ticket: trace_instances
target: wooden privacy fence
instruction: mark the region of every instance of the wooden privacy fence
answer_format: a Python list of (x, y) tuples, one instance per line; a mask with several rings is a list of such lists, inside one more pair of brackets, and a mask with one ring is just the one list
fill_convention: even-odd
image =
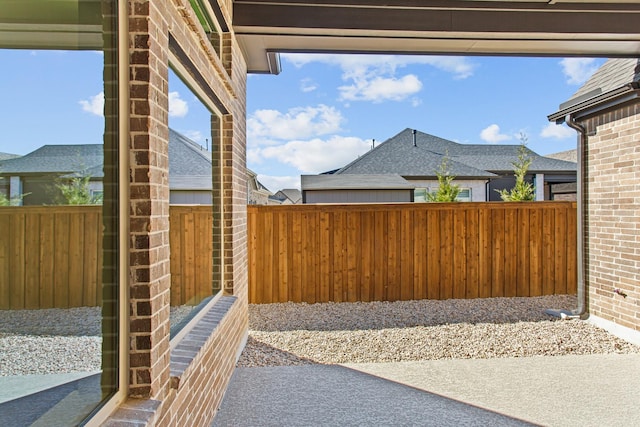
[(24, 309), (61, 308), (100, 305), (102, 296), (102, 206), (48, 206), (44, 207), (0, 207), (0, 309)]
[[(570, 202), (368, 205), (248, 206), (249, 298), (251, 303), (396, 300), (526, 296), (571, 293), (576, 292), (576, 205)], [(49, 206), (45, 207), (0, 207), (0, 309), (66, 308), (101, 305), (102, 235), (102, 214), (100, 206)], [(172, 206), (170, 210), (171, 280), (171, 305), (193, 304), (212, 293), (212, 206)]]
[(250, 303), (297, 302), (335, 302), (528, 296), (576, 293), (576, 204), (572, 202), (542, 202), (520, 203), (489, 202), (485, 203), (435, 203), (390, 205), (324, 205), (248, 206), (249, 297)]
[[(102, 206), (45, 206), (41, 207), (0, 207), (0, 309), (29, 309), (62, 308), (100, 305), (102, 296)], [(196, 304), (212, 293), (212, 206), (171, 206), (170, 211), (171, 281), (171, 305)]]

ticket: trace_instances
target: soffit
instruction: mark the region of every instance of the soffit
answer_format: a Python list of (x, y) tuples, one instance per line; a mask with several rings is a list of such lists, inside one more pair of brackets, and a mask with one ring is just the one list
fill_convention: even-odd
[(274, 72), (273, 61), (269, 62), (267, 53), (280, 52), (402, 53), (409, 54), (518, 55), (555, 56), (640, 56), (640, 6), (637, 1), (550, 1), (405, 0), (395, 1), (373, 0), (354, 0), (343, 2), (332, 0), (305, 1), (301, 0), (235, 0), (233, 26), (251, 72)]

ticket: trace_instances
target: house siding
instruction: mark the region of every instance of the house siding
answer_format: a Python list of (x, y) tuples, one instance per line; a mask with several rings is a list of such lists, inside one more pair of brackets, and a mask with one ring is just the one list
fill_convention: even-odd
[[(587, 272), (586, 276), (590, 314), (635, 331), (640, 331), (640, 114), (640, 102), (612, 110), (582, 122), (589, 136), (585, 152), (587, 167), (586, 189), (588, 193), (585, 211), (587, 221), (585, 235)], [(616, 288), (627, 297), (616, 293)]]
[(412, 202), (412, 197), (413, 189), (409, 190), (305, 190), (304, 204), (323, 203), (385, 203)]
[[(479, 181), (477, 180), (460, 180), (456, 179), (453, 184), (461, 186), (459, 188), (467, 188), (471, 189), (472, 202), (481, 202), (486, 201), (486, 180)], [(416, 188), (427, 188), (431, 190), (437, 189), (439, 184), (437, 180), (407, 180), (412, 184), (416, 186)]]

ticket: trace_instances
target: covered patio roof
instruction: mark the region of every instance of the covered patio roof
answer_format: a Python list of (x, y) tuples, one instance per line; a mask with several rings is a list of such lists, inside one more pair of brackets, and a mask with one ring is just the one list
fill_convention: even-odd
[(640, 4), (635, 0), (519, 0), (513, 1), (443, 0), (234, 0), (233, 27), (246, 59), (249, 72), (260, 73), (279, 73), (278, 52), (321, 52), (366, 53), (554, 56), (611, 56), (629, 57), (640, 56)]

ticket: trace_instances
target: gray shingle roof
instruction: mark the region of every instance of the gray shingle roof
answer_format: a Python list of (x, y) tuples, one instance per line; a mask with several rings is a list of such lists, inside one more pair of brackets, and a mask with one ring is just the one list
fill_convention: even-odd
[(301, 201), (302, 197), (301, 191), (297, 189), (282, 189), (274, 194), (274, 198), (283, 201), (289, 199), (293, 203), (298, 203)]
[(56, 173), (67, 173), (79, 171), (84, 171), (103, 165), (103, 146), (100, 144), (87, 144), (83, 145), (45, 145), (28, 154), (20, 157), (0, 162), (0, 172), (4, 174)]
[(579, 88), (566, 104), (570, 104), (572, 100), (591, 93), (595, 95), (608, 92), (621, 87), (631, 82), (640, 81), (640, 60), (636, 58), (614, 58), (606, 61), (587, 81), (583, 86)]
[(568, 150), (560, 152), (549, 154), (545, 156), (547, 157), (560, 160), (570, 161), (573, 162), (577, 162), (577, 150), (575, 149), (571, 149), (573, 150)]
[[(95, 177), (103, 177), (103, 144), (86, 144), (84, 145), (46, 145), (24, 156), (0, 162), (0, 173), (7, 175), (12, 174), (20, 175), (36, 173), (40, 174), (53, 173), (57, 174), (78, 172)], [(211, 175), (211, 154), (196, 143), (170, 128), (169, 133), (169, 166), (170, 188), (175, 189), (200, 189), (204, 190), (212, 188)]]
[(5, 160), (21, 157), (22, 156), (14, 154), (8, 153), (0, 152), (0, 161)]
[[(435, 172), (441, 164), (444, 156), (448, 154), (450, 160), (450, 173), (458, 178), (495, 178), (497, 173), (512, 172), (513, 163), (517, 158), (520, 145), (461, 144), (421, 132), (416, 131), (416, 147), (413, 143), (412, 129), (406, 129), (339, 170), (336, 174), (398, 174), (405, 177), (436, 177)], [(533, 151), (527, 150), (532, 159), (531, 172), (574, 172), (577, 164), (540, 156)]]
[(379, 189), (414, 189), (415, 185), (411, 184), (399, 175), (395, 174), (379, 175), (357, 174), (346, 174), (338, 175), (333, 174), (329, 175), (302, 175), (301, 180), (302, 190), (334, 190)]
[(169, 176), (209, 176), (209, 188), (211, 188), (211, 153), (193, 141), (181, 134), (171, 129), (170, 128), (169, 133), (170, 142), (169, 145)]
[(450, 168), (451, 174), (457, 176), (484, 178), (494, 177), (494, 174), (457, 161), (451, 154), (460, 144), (420, 132), (416, 133), (417, 146), (413, 145), (412, 129), (406, 129), (395, 136), (382, 143), (375, 148), (339, 170), (336, 174), (396, 174), (407, 177), (436, 177), (435, 172), (442, 163), (443, 155), (448, 151), (451, 157)]

